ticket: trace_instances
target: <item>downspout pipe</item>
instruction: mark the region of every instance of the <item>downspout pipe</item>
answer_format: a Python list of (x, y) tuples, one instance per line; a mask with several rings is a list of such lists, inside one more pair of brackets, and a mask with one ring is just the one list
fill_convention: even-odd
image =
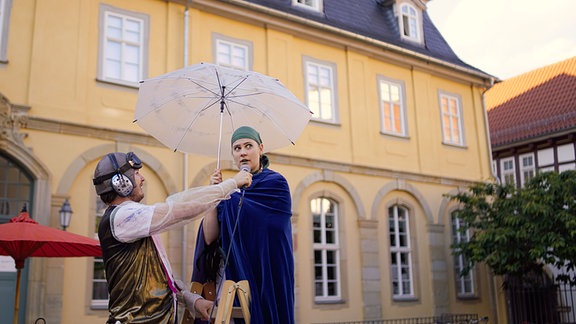
[[(494, 85), (494, 78), (490, 78), (490, 86), (482, 92), (481, 98), (485, 124), (485, 129), (487, 137), (487, 141), (489, 156), (490, 168), (492, 176), (498, 184), (502, 184), (496, 172), (492, 166), (493, 165), (492, 160), (493, 160), (490, 133), (489, 126), (489, 122), (487, 114), (487, 110), (485, 96), (486, 92), (491, 89)], [(495, 285), (495, 279), (493, 274), (491, 273), (492, 277), (489, 281), (489, 294), (491, 295), (490, 302), (491, 313), (490, 315), (494, 322), (498, 323), (498, 321), (497, 291)], [(491, 272), (491, 270), (486, 266), (487, 271)]]
[(486, 92), (491, 89), (494, 85), (495, 81), (494, 78), (490, 78), (490, 86), (483, 91), (481, 97), (482, 101), (482, 105), (484, 116), (485, 125), (485, 129), (487, 136), (487, 141), (490, 163), (490, 167), (491, 173), (493, 177), (497, 182), (499, 184), (501, 184), (501, 181), (497, 175), (496, 171), (492, 166), (492, 160), (493, 158), (492, 153), (491, 140), (489, 126), (489, 122), (487, 114), (487, 110), (485, 96)]

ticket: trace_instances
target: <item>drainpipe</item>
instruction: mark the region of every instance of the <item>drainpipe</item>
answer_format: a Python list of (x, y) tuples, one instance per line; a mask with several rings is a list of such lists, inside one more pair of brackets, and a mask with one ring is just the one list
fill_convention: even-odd
[[(188, 225), (184, 225), (182, 228), (181, 257), (181, 280), (185, 283), (189, 282), (186, 277), (187, 259), (187, 229)], [(184, 17), (183, 50), (183, 64), (185, 68), (188, 64), (188, 57), (189, 37), (188, 33), (189, 25), (189, 12), (188, 1), (186, 1), (186, 5), (184, 13)], [(188, 157), (187, 153), (183, 152), (183, 181), (182, 186), (185, 191), (188, 187)]]
[(487, 112), (486, 106), (485, 93), (489, 90), (494, 86), (494, 78), (490, 78), (490, 86), (482, 92), (482, 106), (484, 114), (485, 128), (485, 129), (487, 136), (488, 149), (489, 153), (490, 163), (490, 167), (491, 173), (494, 178), (497, 182), (499, 185), (501, 182), (492, 166), (492, 158), (493, 160), (492, 154), (491, 141), (489, 127)]
[[(488, 120), (486, 105), (485, 94), (488, 90), (494, 86), (494, 78), (490, 78), (490, 86), (482, 92), (482, 105), (484, 116), (485, 126), (485, 130), (487, 135), (487, 139), (488, 149), (490, 161), (490, 167), (491, 173), (494, 179), (495, 179), (499, 185), (501, 182), (492, 166), (492, 152), (490, 134)], [(488, 284), (491, 297), (490, 300), (491, 313), (490, 316), (495, 324), (499, 322), (498, 315), (497, 294), (497, 290), (495, 286), (494, 277), (492, 273), (492, 277)], [(490, 268), (486, 266), (487, 271), (491, 272)]]

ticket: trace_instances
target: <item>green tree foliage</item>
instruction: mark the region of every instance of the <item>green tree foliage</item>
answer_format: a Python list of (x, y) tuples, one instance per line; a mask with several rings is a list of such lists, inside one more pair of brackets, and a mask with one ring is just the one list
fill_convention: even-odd
[(561, 173), (547, 172), (538, 174), (519, 190), (513, 186), (491, 183), (482, 183), (471, 186), (468, 191), (446, 196), (460, 203), (461, 208), (455, 213), (463, 222), (463, 232), (470, 228), (471, 236), (469, 240), (452, 245), (454, 254), (462, 255), (470, 263), (462, 272), (467, 273), (476, 263), (485, 262), (496, 275), (509, 275), (521, 278), (531, 273), (540, 273), (544, 264), (549, 264), (559, 268), (566, 266), (572, 270), (576, 264), (576, 171), (566, 171)]

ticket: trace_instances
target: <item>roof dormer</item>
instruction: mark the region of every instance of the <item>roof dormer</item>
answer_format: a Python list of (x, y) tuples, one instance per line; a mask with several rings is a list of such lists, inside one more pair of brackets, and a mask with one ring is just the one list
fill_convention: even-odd
[(378, 0), (381, 5), (386, 6), (393, 6), (394, 15), (398, 20), (398, 29), (400, 34), (400, 38), (403, 40), (419, 44), (424, 44), (423, 29), (423, 13), (426, 9), (426, 4), (429, 0)]

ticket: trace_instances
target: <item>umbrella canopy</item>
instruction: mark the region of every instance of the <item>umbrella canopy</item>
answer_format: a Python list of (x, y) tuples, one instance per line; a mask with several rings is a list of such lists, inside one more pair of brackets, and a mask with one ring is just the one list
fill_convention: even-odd
[(88, 256), (101, 256), (101, 251), (99, 241), (94, 239), (54, 228), (41, 225), (31, 219), (25, 208), (19, 215), (11, 219), (9, 223), (0, 225), (0, 255), (9, 255), (15, 260), (16, 268), (23, 268), (25, 259), (29, 257), (65, 257)]
[(101, 256), (101, 248), (98, 240), (57, 229), (41, 225), (31, 219), (25, 206), (18, 216), (11, 219), (9, 223), (4, 224), (0, 224), (0, 255), (7, 255), (12, 257), (15, 261), (17, 272), (16, 290), (14, 316), (14, 323), (18, 323), (18, 316), (20, 280), (21, 270), (24, 266), (26, 258), (31, 257), (69, 257), (92, 256)]
[(250, 126), (260, 133), (266, 151), (271, 151), (294, 143), (311, 118), (311, 111), (301, 102), (278, 80), (256, 72), (238, 70), (207, 63), (200, 63), (159, 76), (141, 82), (135, 112), (135, 121), (138, 125), (165, 145), (175, 151), (208, 155), (218, 155), (219, 161), (221, 144), (229, 145), (232, 134), (239, 126)]

